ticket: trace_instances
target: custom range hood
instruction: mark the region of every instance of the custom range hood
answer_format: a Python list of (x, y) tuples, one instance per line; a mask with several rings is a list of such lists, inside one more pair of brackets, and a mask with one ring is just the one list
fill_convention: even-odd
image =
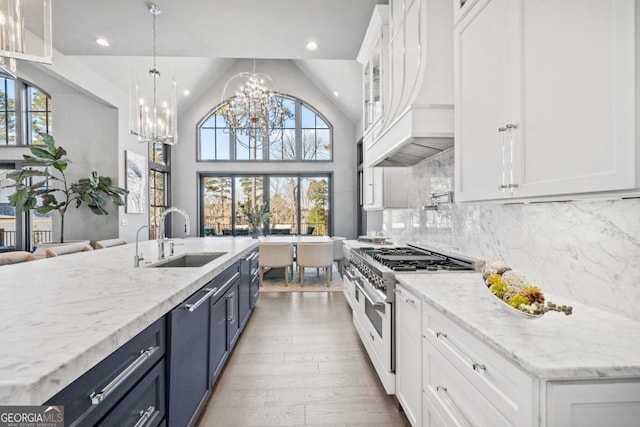
[(365, 166), (410, 166), (452, 147), (454, 143), (453, 75), (453, 2), (449, 0), (416, 0), (405, 3), (405, 8), (390, 9), (390, 19), (387, 70), (383, 70), (383, 85), (388, 89), (383, 91), (383, 111), (379, 126), (374, 128), (369, 138), (365, 138)]

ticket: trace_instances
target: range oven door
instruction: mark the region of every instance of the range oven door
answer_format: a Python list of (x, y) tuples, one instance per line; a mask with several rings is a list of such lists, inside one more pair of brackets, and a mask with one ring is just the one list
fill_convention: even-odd
[(354, 282), (353, 307), (353, 322), (366, 349), (372, 363), (384, 387), (387, 394), (395, 394), (395, 376), (393, 366), (393, 304), (383, 300), (358, 279)]

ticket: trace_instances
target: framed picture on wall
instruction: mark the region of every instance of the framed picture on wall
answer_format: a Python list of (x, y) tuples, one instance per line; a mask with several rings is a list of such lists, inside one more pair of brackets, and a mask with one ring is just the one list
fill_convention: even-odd
[(147, 166), (145, 156), (128, 150), (125, 152), (126, 174), (126, 188), (129, 192), (126, 198), (125, 213), (146, 213), (147, 197)]

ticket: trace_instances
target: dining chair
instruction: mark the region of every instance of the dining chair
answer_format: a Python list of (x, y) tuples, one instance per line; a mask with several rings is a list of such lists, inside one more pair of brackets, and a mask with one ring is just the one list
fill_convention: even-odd
[(15, 264), (24, 262), (36, 260), (36, 257), (32, 253), (24, 251), (11, 251), (13, 252), (0, 253), (0, 266), (7, 265)]
[(93, 242), (92, 245), (94, 249), (104, 249), (110, 247), (128, 244), (125, 240), (121, 239), (105, 239), (107, 240), (102, 240)]
[(290, 267), (293, 273), (293, 244), (285, 242), (261, 242), (259, 246), (259, 255), (258, 259), (259, 273), (259, 285), (262, 286), (265, 267), (280, 268), (284, 268), (285, 286), (288, 286), (289, 269)]
[(84, 243), (75, 243), (77, 244), (72, 244), (52, 247), (45, 250), (45, 257), (48, 258), (80, 252), (92, 251), (93, 249), (91, 246)]
[[(333, 262), (337, 263), (338, 270), (341, 277), (343, 276), (344, 253), (343, 250), (343, 243), (346, 238), (344, 237), (332, 236), (333, 247)], [(332, 276), (332, 270), (331, 273)]]
[(330, 281), (330, 270), (333, 264), (333, 242), (314, 242), (312, 243), (298, 243), (296, 253), (301, 286), (303, 285), (304, 277), (304, 269), (307, 268), (325, 269), (326, 283), (328, 288)]

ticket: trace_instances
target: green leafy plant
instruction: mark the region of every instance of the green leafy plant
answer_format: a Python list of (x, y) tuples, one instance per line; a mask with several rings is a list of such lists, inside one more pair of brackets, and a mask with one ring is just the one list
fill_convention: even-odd
[(249, 224), (251, 233), (255, 234), (259, 233), (263, 226), (268, 221), (270, 217), (270, 213), (267, 208), (266, 204), (261, 204), (254, 207), (252, 203), (251, 202), (241, 205), (241, 209)]
[(42, 134), (45, 146), (30, 146), (31, 155), (23, 155), (25, 166), (21, 169), (6, 175), (17, 183), (6, 187), (15, 187), (15, 192), (9, 196), (9, 204), (19, 210), (25, 212), (33, 209), (39, 213), (44, 214), (56, 210), (60, 216), (60, 241), (64, 243), (64, 221), (67, 210), (72, 206), (79, 207), (84, 203), (97, 215), (107, 215), (108, 211), (104, 207), (109, 200), (116, 205), (120, 206), (124, 205), (124, 196), (129, 192), (122, 188), (112, 185), (112, 178), (99, 176), (96, 171), (91, 172), (90, 177), (80, 179), (75, 183), (69, 181), (64, 173), (71, 161), (66, 158), (67, 153), (65, 149), (56, 145), (53, 137), (47, 134)]

